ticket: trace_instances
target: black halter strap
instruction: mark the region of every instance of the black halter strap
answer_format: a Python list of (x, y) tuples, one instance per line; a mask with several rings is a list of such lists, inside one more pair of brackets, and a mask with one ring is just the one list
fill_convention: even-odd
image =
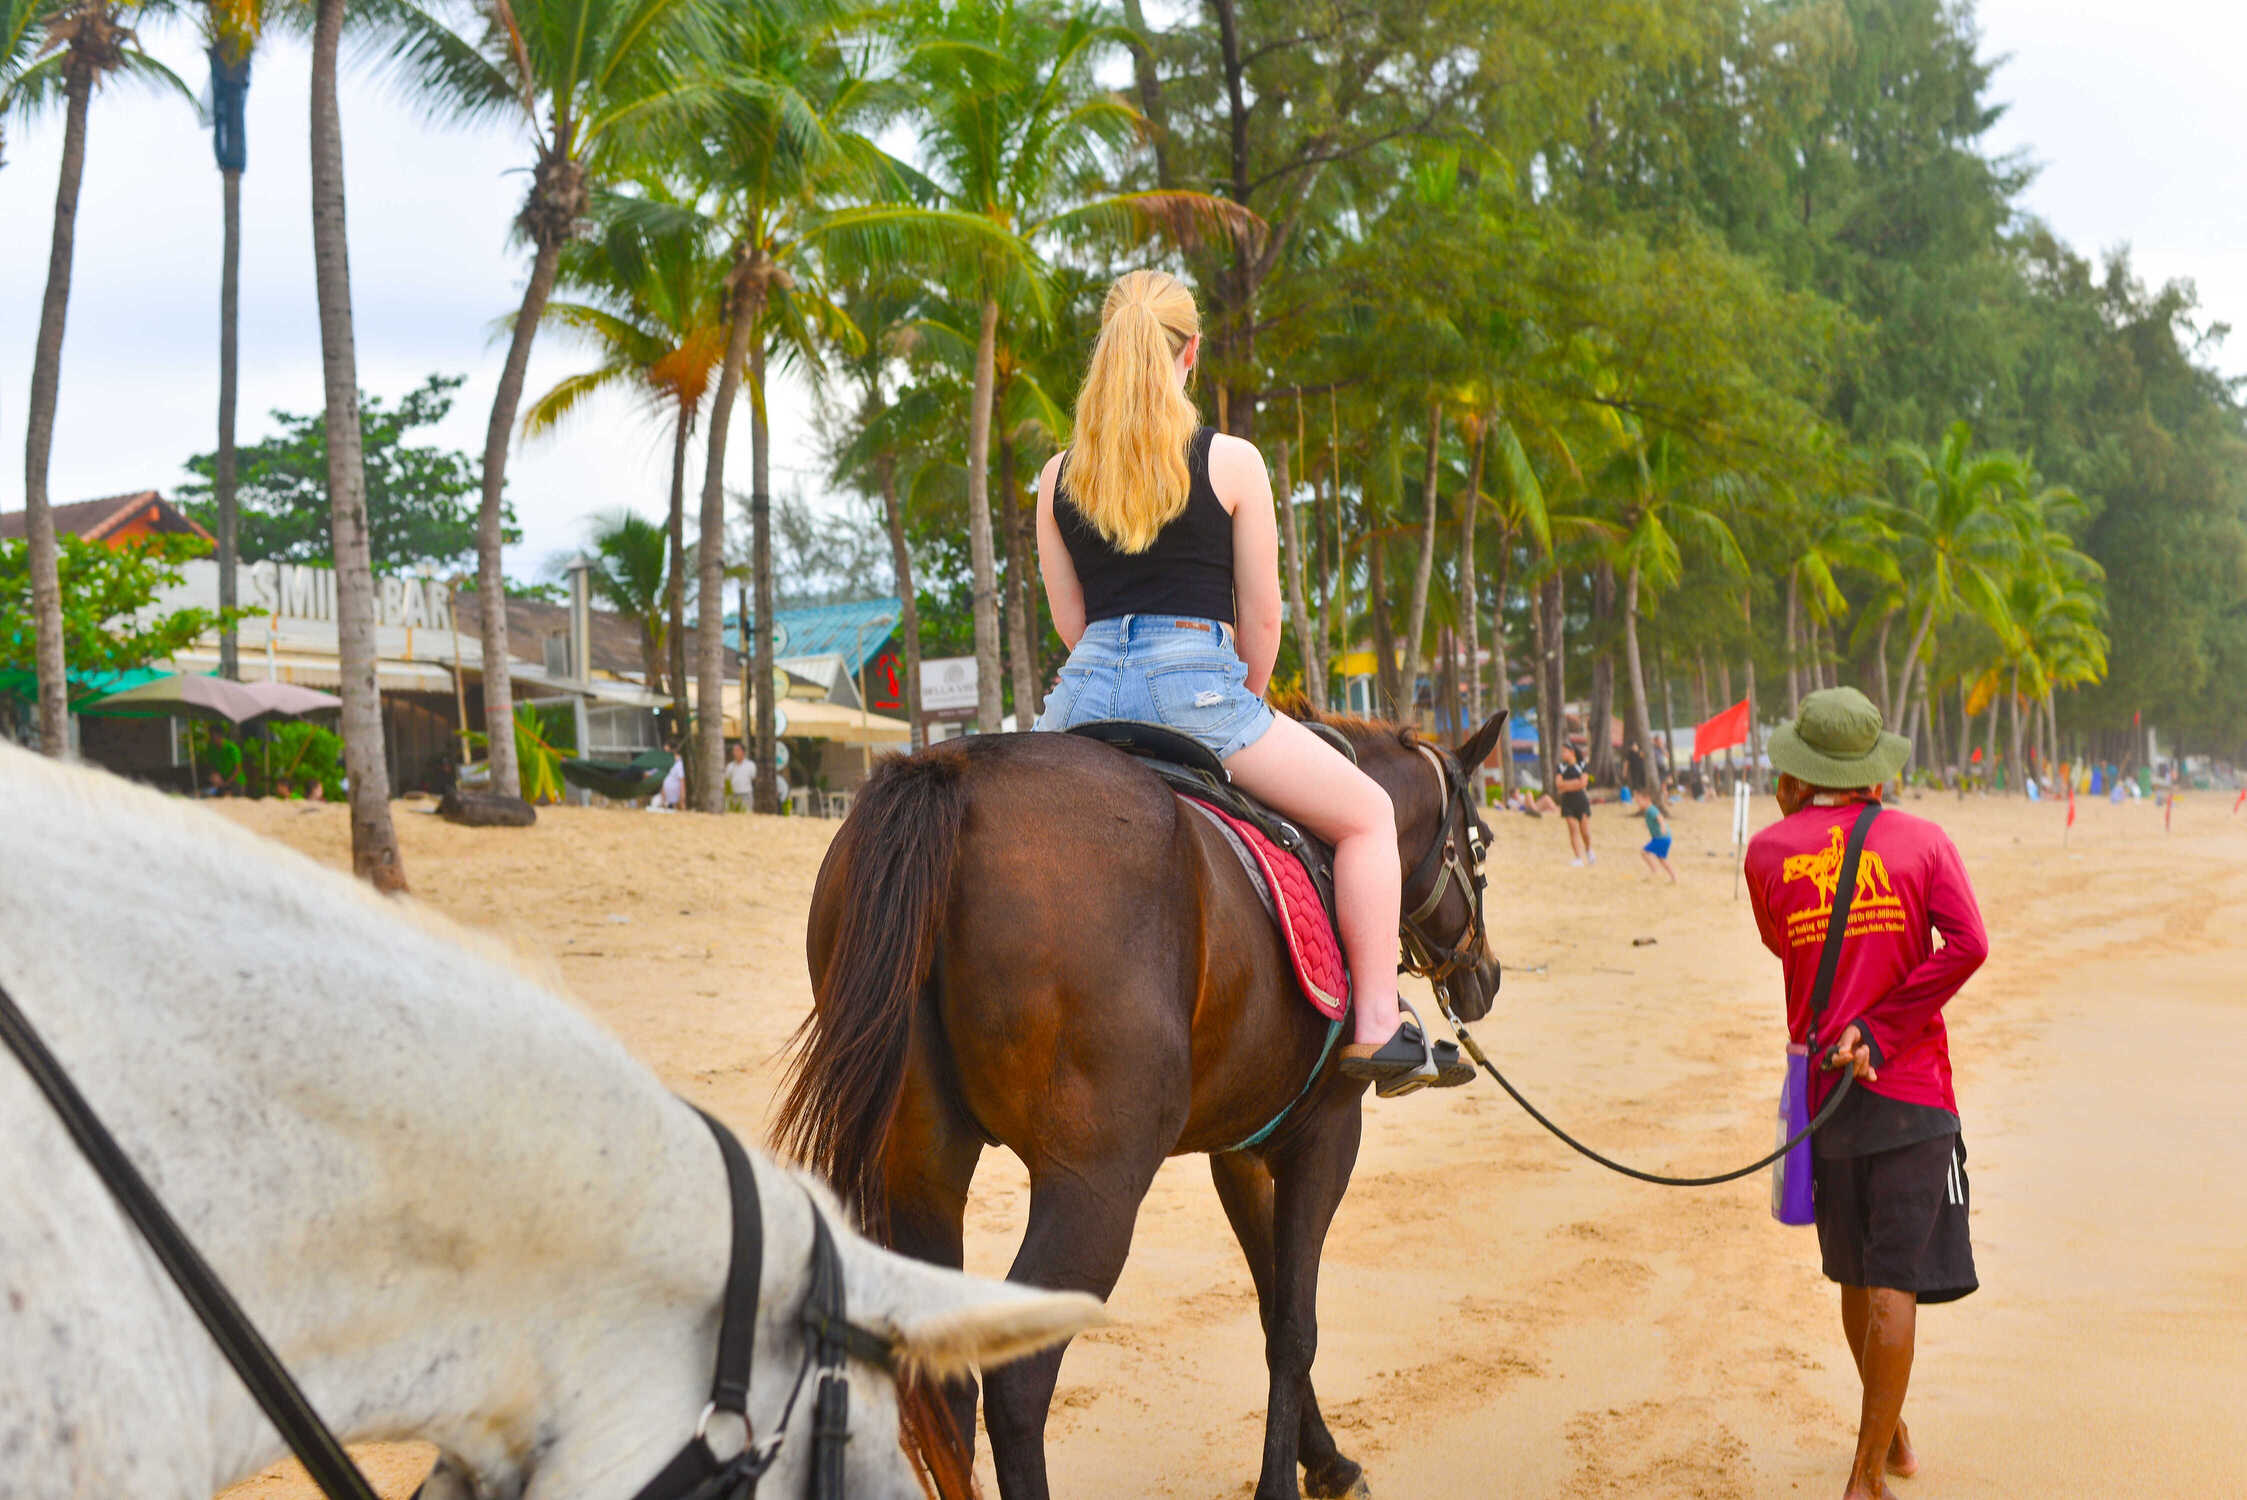
[[(1484, 947), (1483, 893), (1486, 878), (1460, 857), (1451, 821), (1456, 809), (1472, 838), (1472, 814), (1464, 786), (1465, 779), (1448, 753), (1420, 742), (1412, 746), (1427, 757), (1436, 771), (1442, 803), (1438, 834), (1405, 879), (1407, 889), (1432, 881), (1427, 896), (1402, 918), (1401, 933), (1408, 960), (1401, 968), (1437, 984), (1478, 962)], [(1434, 938), (1425, 928), (1454, 883), (1468, 895), (1472, 910), (1469, 925), (1457, 939), (1448, 942)]]

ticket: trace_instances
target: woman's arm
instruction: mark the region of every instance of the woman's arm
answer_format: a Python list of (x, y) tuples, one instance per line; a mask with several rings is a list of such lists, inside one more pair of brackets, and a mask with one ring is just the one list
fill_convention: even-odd
[(1220, 433), (1211, 439), (1209, 466), (1213, 490), (1233, 516), (1234, 575), (1237, 649), (1247, 668), (1246, 688), (1262, 697), (1268, 686), (1281, 638), (1281, 609), (1276, 512), (1268, 474), (1258, 450), (1250, 442)]
[(1043, 467), (1039, 478), (1036, 522), (1040, 570), (1052, 623), (1066, 646), (1073, 651), (1085, 628), (1085, 610), (1081, 586), (1053, 514), (1055, 484), (1062, 458), (1058, 453)]

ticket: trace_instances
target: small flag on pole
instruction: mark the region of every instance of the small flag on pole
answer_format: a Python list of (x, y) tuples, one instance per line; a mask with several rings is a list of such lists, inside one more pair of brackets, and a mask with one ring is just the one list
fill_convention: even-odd
[(2072, 773), (2068, 776), (2068, 792), (2066, 816), (2063, 834), (2063, 847), (2067, 846), (2077, 817), (2074, 779)]
[(2247, 805), (2247, 787), (2243, 787), (2235, 802), (2232, 812), (2236, 815), (2243, 805)]
[(1744, 697), (1740, 702), (1716, 714), (1710, 719), (1696, 726), (1693, 758), (1698, 760), (1730, 747), (1745, 744), (1748, 736), (1749, 704)]

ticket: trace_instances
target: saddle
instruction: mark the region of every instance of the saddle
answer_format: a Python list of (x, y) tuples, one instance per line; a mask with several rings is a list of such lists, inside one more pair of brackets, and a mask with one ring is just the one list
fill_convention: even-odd
[[(1068, 732), (1105, 743), (1138, 759), (1174, 793), (1215, 825), (1236, 855), (1282, 935), (1306, 1000), (1331, 1022), (1347, 1013), (1349, 993), (1347, 969), (1339, 942), (1332, 874), (1333, 850), (1233, 784), (1221, 761), (1196, 741), (1158, 724), (1104, 719), (1073, 726)], [(1327, 726), (1307, 723), (1354, 762), (1357, 756), (1345, 738)]]

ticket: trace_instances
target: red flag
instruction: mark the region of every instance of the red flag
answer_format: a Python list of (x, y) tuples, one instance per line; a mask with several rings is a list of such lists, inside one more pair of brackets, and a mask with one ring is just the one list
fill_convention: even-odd
[(1743, 698), (1740, 702), (1718, 713), (1708, 720), (1696, 726), (1693, 759), (1700, 759), (1732, 746), (1745, 744), (1748, 738), (1749, 716), (1748, 700)]
[(2074, 779), (2071, 768), (2068, 781), (2068, 798), (2066, 820), (2066, 826), (2071, 829), (2076, 819), (2076, 803)]
[(2237, 814), (2243, 804), (2247, 804), (2247, 788), (2243, 788), (2240, 793), (2234, 804), (2233, 813)]

